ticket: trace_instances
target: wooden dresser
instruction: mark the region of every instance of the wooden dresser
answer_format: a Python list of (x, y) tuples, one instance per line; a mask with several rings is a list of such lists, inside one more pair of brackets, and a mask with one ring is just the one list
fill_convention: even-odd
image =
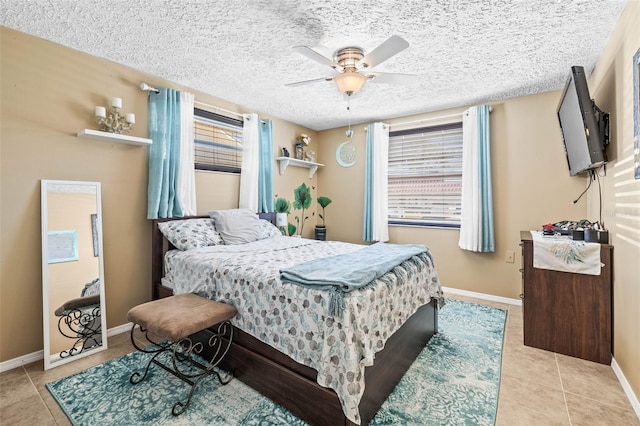
[(546, 270), (533, 267), (533, 241), (529, 231), (521, 231), (523, 292), (524, 344), (530, 346), (605, 364), (611, 364), (612, 354), (612, 276), (613, 246), (606, 244), (601, 244), (601, 261), (604, 265), (599, 276)]

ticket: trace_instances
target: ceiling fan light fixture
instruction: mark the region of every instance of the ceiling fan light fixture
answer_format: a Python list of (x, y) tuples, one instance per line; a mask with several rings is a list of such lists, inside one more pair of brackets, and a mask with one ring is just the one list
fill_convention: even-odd
[(340, 92), (344, 93), (350, 96), (354, 93), (358, 92), (366, 81), (367, 81), (367, 77), (362, 74), (355, 72), (345, 71), (345, 72), (334, 77), (334, 81)]

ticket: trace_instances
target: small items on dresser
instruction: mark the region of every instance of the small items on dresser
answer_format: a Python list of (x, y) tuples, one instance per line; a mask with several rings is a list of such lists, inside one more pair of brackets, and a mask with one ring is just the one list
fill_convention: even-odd
[(546, 236), (563, 235), (568, 235), (573, 241), (582, 241), (605, 244), (609, 244), (609, 233), (600, 222), (591, 222), (585, 219), (578, 221), (573, 221), (565, 220), (551, 224), (551, 223), (543, 225), (542, 233)]

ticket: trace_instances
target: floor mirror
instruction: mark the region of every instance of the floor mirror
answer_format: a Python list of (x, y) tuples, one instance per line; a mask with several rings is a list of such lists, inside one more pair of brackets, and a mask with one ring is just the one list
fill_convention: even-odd
[(44, 352), (44, 368), (49, 369), (79, 359), (107, 348), (104, 287), (101, 206), (101, 187), (99, 182), (41, 180), (43, 314)]

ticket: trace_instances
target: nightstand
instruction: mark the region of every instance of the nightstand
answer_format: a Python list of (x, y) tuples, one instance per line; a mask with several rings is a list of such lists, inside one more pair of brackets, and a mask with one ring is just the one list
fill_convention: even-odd
[(524, 345), (530, 346), (609, 365), (612, 358), (612, 273), (613, 245), (601, 244), (600, 260), (604, 264), (599, 275), (590, 275), (533, 268), (533, 241), (529, 231), (521, 231), (523, 292)]

